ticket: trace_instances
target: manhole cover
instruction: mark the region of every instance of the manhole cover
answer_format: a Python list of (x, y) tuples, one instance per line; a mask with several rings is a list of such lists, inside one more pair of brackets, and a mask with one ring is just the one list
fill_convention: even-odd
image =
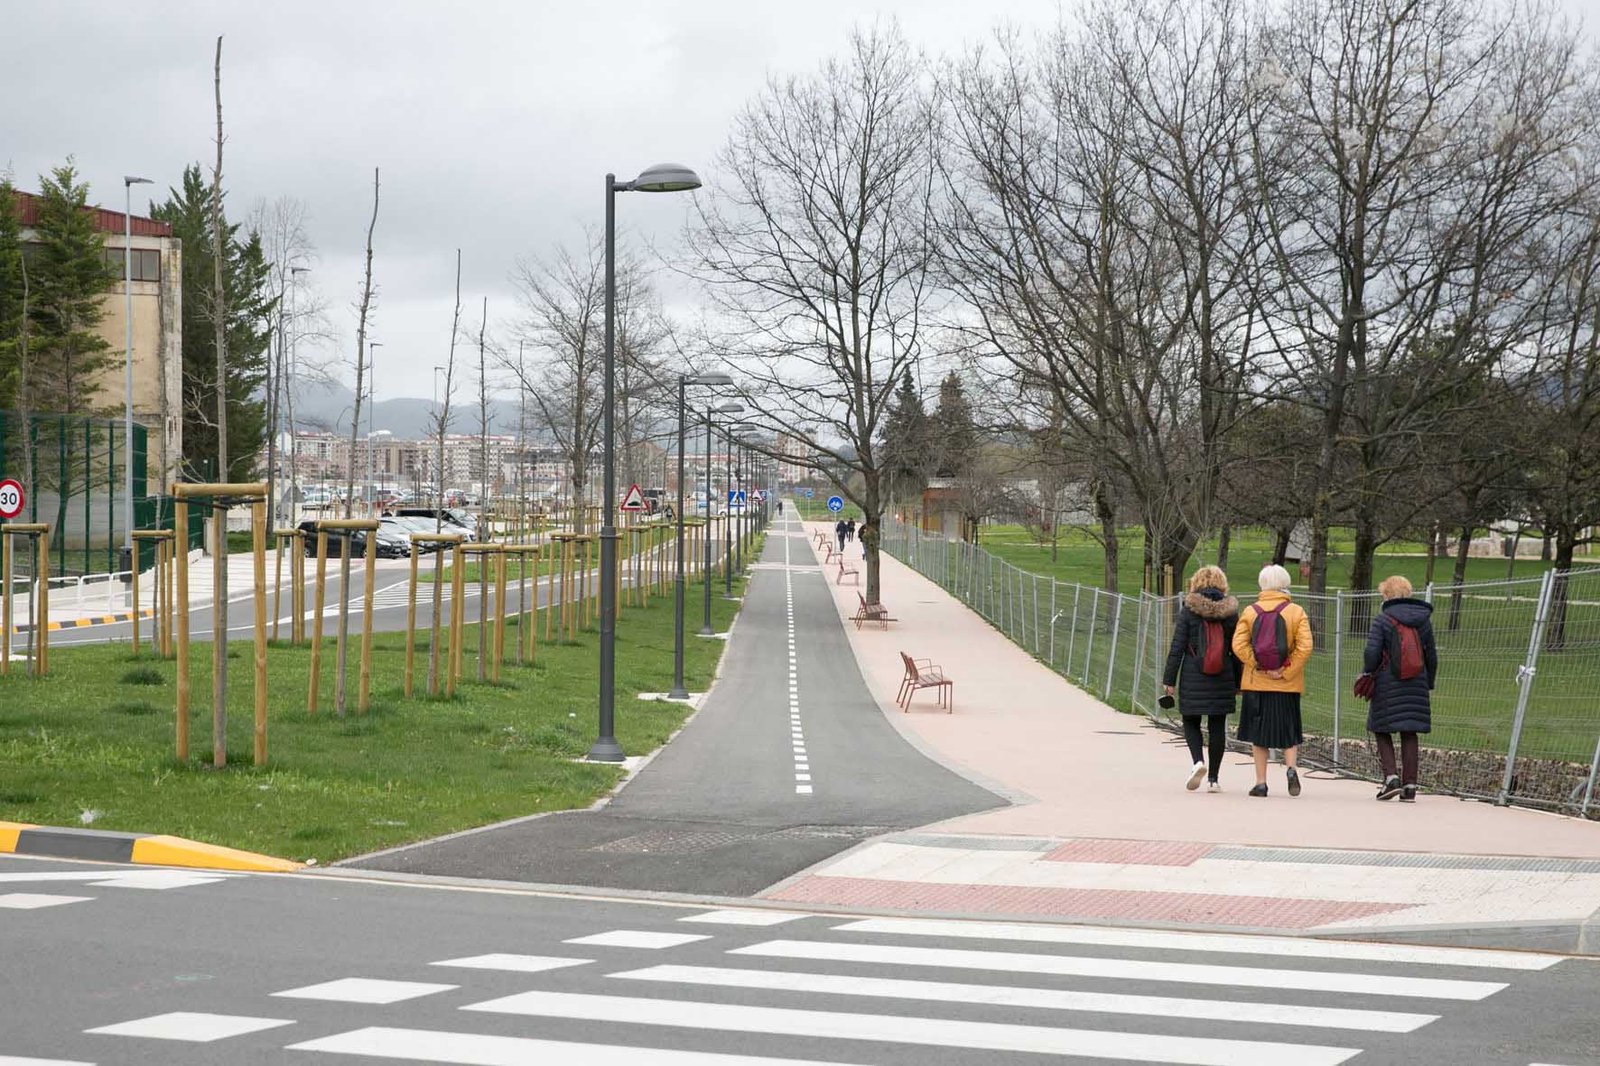
[(658, 829), (636, 834), (590, 847), (591, 852), (614, 854), (658, 854), (693, 855), (706, 853), (747, 840), (760, 833), (719, 830), (682, 830)]

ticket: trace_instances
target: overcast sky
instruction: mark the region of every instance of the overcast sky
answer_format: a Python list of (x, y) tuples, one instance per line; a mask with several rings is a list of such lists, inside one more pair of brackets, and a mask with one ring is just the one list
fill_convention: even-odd
[[(655, 161), (687, 162), (709, 178), (735, 112), (775, 74), (804, 73), (841, 49), (852, 26), (895, 17), (909, 39), (935, 55), (981, 40), (1001, 21), (1042, 29), (1059, 17), (1056, 0), (883, 0), (879, 2), (740, 0), (486, 3), (195, 0), (146, 3), (0, 0), (7, 47), (0, 68), (0, 163), (23, 189), (37, 189), (37, 175), (72, 155), (99, 203), (121, 210), (123, 174), (153, 177), (159, 200), (187, 164), (213, 155), (212, 58), (215, 35), (224, 34), (225, 182), (234, 219), (260, 201), (288, 195), (305, 201), (319, 258), (312, 275), (351, 351), (373, 166), (383, 168), (383, 194), (376, 240), (378, 398), (431, 395), (432, 365), (442, 361), (448, 346), (454, 249), (464, 252), (463, 298), (475, 323), (479, 299), (488, 296), (491, 327), (517, 314), (507, 276), (518, 255), (542, 255), (603, 222), (603, 175), (610, 169), (625, 179)], [(629, 195), (619, 199), (619, 220), (644, 240), (671, 243), (683, 223), (684, 197)], [(151, 187), (135, 187), (135, 213), (147, 211)], [(1594, 0), (1555, 0), (1576, 17)]]

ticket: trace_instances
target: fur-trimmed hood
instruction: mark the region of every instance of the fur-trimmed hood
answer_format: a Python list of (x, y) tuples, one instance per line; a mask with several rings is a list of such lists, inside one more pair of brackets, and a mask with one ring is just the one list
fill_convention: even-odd
[(1239, 614), (1239, 606), (1236, 598), (1214, 589), (1205, 589), (1185, 594), (1184, 605), (1195, 615), (1204, 619), (1221, 621)]

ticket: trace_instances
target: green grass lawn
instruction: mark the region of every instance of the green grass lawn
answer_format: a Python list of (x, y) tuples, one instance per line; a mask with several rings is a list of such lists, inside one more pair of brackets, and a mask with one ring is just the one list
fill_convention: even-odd
[[(323, 640), (322, 710), (313, 718), (305, 712), (310, 650), (277, 645), (269, 650), (269, 766), (252, 767), (252, 652), (247, 640), (231, 649), (227, 769), (211, 770), (210, 645), (193, 645), (191, 759), (181, 764), (173, 756), (175, 663), (148, 658), (134, 662), (125, 644), (52, 649), (50, 677), (35, 682), (17, 674), (0, 679), (0, 820), (78, 826), (85, 811), (95, 811), (94, 828), (165, 833), (319, 863), (520, 815), (587, 806), (618, 782), (618, 767), (578, 763), (596, 734), (597, 634), (585, 633), (573, 644), (546, 645), (540, 619), (536, 667), (505, 664), (500, 685), (476, 683), (476, 625), (467, 625), (462, 684), (453, 700), (426, 698), (427, 634), (418, 633), (416, 699), (403, 699), (404, 634), (381, 634), (374, 637), (372, 711), (355, 715), (356, 669), (352, 642), (348, 717), (333, 715), (334, 642)], [(683, 723), (685, 705), (637, 700), (637, 692), (667, 690), (672, 678), (673, 626), (671, 598), (621, 612), (617, 634), (617, 737), (630, 756), (657, 748)], [(687, 645), (687, 681), (694, 692), (707, 687), (725, 642), (690, 639)], [(714, 596), (715, 623), (726, 629), (738, 605)], [(514, 657), (518, 632), (513, 622), (505, 633), (508, 656)]]

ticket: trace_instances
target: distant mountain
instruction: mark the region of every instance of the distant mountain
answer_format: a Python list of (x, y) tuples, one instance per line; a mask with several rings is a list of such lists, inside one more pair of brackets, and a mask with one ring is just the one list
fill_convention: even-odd
[[(294, 398), (296, 424), (303, 428), (313, 428), (347, 435), (354, 402), (354, 390), (342, 384), (299, 387)], [(428, 437), (433, 432), (434, 402), (427, 398), (398, 398), (377, 401), (372, 411), (371, 425), (374, 430), (388, 430), (400, 439)], [(515, 434), (518, 428), (518, 405), (514, 401), (491, 398), (489, 404), (490, 433)], [(451, 409), (451, 433), (476, 434), (479, 428), (479, 412), (476, 400), (466, 401), (458, 396)], [(538, 438), (536, 427), (529, 425), (530, 437)], [(362, 411), (363, 430), (368, 421), (367, 411)], [(530, 423), (533, 417), (530, 404)]]

